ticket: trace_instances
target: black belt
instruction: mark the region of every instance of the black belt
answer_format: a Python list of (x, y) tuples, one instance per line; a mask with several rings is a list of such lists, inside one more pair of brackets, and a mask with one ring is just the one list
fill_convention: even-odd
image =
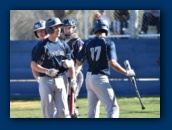
[(103, 74), (106, 75), (104, 73), (100, 72), (95, 72), (87, 71), (89, 72), (93, 75)]

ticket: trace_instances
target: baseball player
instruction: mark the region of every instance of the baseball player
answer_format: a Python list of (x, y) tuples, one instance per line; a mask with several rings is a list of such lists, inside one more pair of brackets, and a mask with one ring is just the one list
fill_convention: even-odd
[[(75, 20), (72, 18), (66, 18), (62, 20), (63, 25), (62, 36), (68, 44), (72, 52), (72, 58), (75, 64), (76, 60), (76, 56), (80, 50), (81, 50), (84, 43), (78, 36), (75, 32), (76, 30), (77, 29)], [(75, 65), (75, 73), (77, 81), (77, 88), (75, 94), (75, 107), (74, 112), (75, 114), (71, 117), (76, 118), (80, 115), (79, 114), (78, 111), (76, 107), (76, 100), (79, 94), (79, 92), (82, 86), (84, 77), (83, 78), (83, 73), (81, 71), (82, 66), (79, 67)]]
[[(37, 21), (39, 22), (34, 23), (34, 32), (35, 36), (41, 40), (42, 41), (48, 37), (50, 35), (46, 33), (45, 26), (46, 21), (42, 20)], [(32, 72), (35, 79), (38, 80), (38, 72), (37, 72), (32, 69)], [(33, 57), (37, 46), (36, 45), (32, 51), (32, 57)], [(39, 41), (38, 45), (40, 43)]]
[(96, 111), (99, 111), (99, 106), (98, 108), (99, 99), (105, 108), (107, 114), (106, 117), (109, 118), (119, 118), (119, 107), (116, 98), (115, 94), (109, 82), (108, 75), (110, 75), (110, 66), (115, 70), (118, 72), (123, 74), (127, 76), (134, 76), (135, 72), (132, 70), (127, 70), (127, 71), (118, 64), (117, 59), (115, 44), (113, 41), (107, 39), (106, 37), (108, 33), (109, 29), (108, 23), (104, 20), (101, 18), (94, 22), (93, 30), (94, 28), (95, 37), (85, 43), (82, 49), (77, 56), (77, 58), (76, 62), (78, 66), (83, 64), (82, 63), (84, 62), (84, 58), (86, 58), (89, 66), (86, 76), (86, 84), (88, 99), (88, 111), (87, 118), (96, 118)]
[[(40, 42), (39, 40), (38, 44), (42, 42), (40, 41), (46, 40), (44, 39), (48, 38), (49, 35), (46, 31), (46, 25), (45, 27), (46, 21), (44, 20), (39, 20), (39, 21), (34, 23), (34, 33), (37, 38), (39, 38)], [(39, 75), (39, 73), (32, 69), (32, 73), (35, 79), (38, 81)], [(32, 50), (32, 57), (34, 57), (35, 53), (36, 48), (37, 50), (37, 44)], [(54, 117), (56, 117), (57, 111), (56, 107), (54, 107), (54, 112), (55, 110)], [(34, 63), (32, 64), (35, 64), (34, 61), (30, 61)]]
[[(59, 118), (70, 118), (68, 106), (67, 102), (67, 98), (64, 78), (65, 80), (65, 74), (69, 68), (70, 77), (71, 77), (70, 85), (69, 86), (74, 90), (72, 91), (76, 91), (76, 81), (74, 67), (73, 62), (71, 58), (71, 51), (69, 47), (65, 41), (62, 39), (58, 37), (60, 37), (61, 29), (62, 24), (59, 18), (54, 17), (50, 18), (49, 18), (46, 22), (46, 31), (49, 35), (49, 37), (37, 45), (37, 49), (35, 50), (35, 54), (33, 58), (32, 56), (32, 61), (31, 66), (35, 71), (39, 72), (39, 76), (40, 78), (38, 80), (39, 84), (39, 88), (41, 100), (42, 109), (44, 118), (53, 118), (55, 114), (54, 106), (54, 104), (57, 109), (57, 112), (56, 117)], [(64, 68), (63, 63), (68, 63), (68, 69)]]

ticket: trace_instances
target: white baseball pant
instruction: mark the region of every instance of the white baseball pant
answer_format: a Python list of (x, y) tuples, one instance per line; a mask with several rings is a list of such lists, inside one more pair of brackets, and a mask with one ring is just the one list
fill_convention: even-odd
[(67, 97), (66, 90), (63, 78), (63, 76), (61, 76), (57, 78), (44, 77), (40, 77), (38, 83), (39, 81), (39, 91), (41, 99), (41, 105), (43, 113), (44, 118), (70, 118), (68, 106), (67, 101)]
[(88, 100), (88, 111), (87, 118), (94, 118), (98, 117), (97, 115), (99, 112), (99, 105), (100, 107), (99, 99), (105, 108), (107, 114), (106, 117), (109, 118), (119, 118), (119, 107), (117, 103), (116, 97), (112, 87), (111, 86), (109, 82), (108, 76), (100, 74), (92, 74), (91, 72), (87, 72), (86, 79), (86, 84)]

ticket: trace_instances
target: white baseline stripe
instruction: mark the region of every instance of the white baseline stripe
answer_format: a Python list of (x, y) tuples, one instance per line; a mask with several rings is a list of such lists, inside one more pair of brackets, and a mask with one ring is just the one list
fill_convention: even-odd
[[(160, 81), (160, 79), (158, 78), (136, 78), (136, 81)], [(111, 78), (108, 80), (113, 81), (129, 81), (129, 78), (123, 78), (125, 79), (120, 78), (116, 79), (117, 78)]]
[(11, 80), (9, 81), (11, 82), (38, 82), (34, 79), (13, 79)]
[[(34, 79), (11, 79), (10, 82), (38, 82)], [(160, 79), (158, 78), (136, 78), (136, 81), (160, 81)], [(121, 78), (109, 78), (110, 81), (129, 81), (129, 78), (123, 78), (125, 79)]]

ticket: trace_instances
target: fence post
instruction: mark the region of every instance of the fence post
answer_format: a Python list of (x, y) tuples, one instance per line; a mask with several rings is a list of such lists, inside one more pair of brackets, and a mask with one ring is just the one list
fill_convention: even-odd
[(88, 39), (88, 10), (84, 10), (84, 38), (87, 39)]
[(131, 10), (130, 13), (130, 19), (129, 30), (131, 38), (136, 38), (138, 35), (138, 10)]

